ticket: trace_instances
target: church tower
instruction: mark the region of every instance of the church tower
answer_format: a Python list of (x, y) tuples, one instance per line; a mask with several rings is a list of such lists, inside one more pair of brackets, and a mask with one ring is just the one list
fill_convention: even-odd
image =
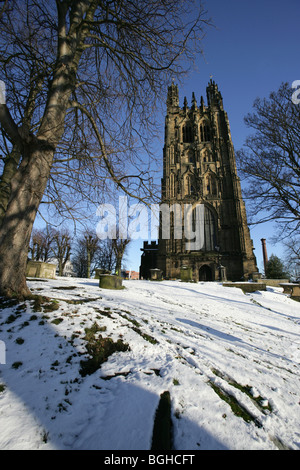
[[(257, 272), (256, 259), (253, 252), (253, 246), (247, 222), (245, 207), (242, 197), (240, 182), (238, 176), (228, 117), (224, 110), (222, 96), (215, 82), (210, 80), (206, 90), (207, 105), (202, 96), (199, 105), (193, 92), (191, 106), (184, 97), (183, 107), (179, 107), (179, 94), (177, 85), (173, 84), (168, 87), (167, 102), (167, 114), (165, 120), (165, 142), (163, 152), (163, 170), (161, 207), (169, 208), (169, 236), (163, 225), (168, 217), (161, 209), (161, 216), (157, 258), (157, 267), (161, 269), (165, 279), (179, 278), (182, 267), (189, 268), (195, 281), (226, 279), (231, 281), (251, 278), (252, 273)], [(193, 236), (198, 233), (200, 243), (193, 243)]]

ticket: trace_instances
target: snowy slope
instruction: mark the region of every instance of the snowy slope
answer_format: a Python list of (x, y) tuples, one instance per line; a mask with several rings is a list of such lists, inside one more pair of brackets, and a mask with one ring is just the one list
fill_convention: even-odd
[[(31, 301), (22, 306), (2, 306), (0, 313), (0, 339), (6, 345), (6, 364), (0, 364), (0, 449), (65, 449), (150, 450), (155, 413), (161, 392), (170, 391), (175, 450), (215, 450), (220, 449), (243, 450), (300, 449), (300, 303), (292, 300), (278, 288), (246, 295), (239, 289), (224, 287), (217, 283), (184, 283), (177, 281), (124, 281), (125, 290), (114, 291), (99, 289), (97, 280), (59, 278), (47, 281), (28, 281), (33, 293), (58, 299), (57, 310), (46, 312), (41, 308), (36, 312)], [(94, 373), (84, 376), (79, 373), (80, 361), (87, 358), (85, 329), (96, 323), (102, 330), (100, 335), (128, 343), (130, 350), (115, 353)], [(242, 408), (246, 415), (238, 415)]]

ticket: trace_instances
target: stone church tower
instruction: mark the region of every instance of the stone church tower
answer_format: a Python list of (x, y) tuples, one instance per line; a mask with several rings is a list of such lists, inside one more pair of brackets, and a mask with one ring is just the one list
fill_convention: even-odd
[[(233, 280), (249, 279), (257, 270), (256, 262), (246, 216), (245, 206), (242, 198), (240, 182), (237, 173), (234, 151), (227, 114), (224, 110), (222, 96), (215, 82), (210, 80), (206, 90), (207, 94), (207, 105), (202, 97), (198, 105), (193, 92), (191, 106), (189, 106), (185, 97), (183, 108), (179, 107), (179, 98), (178, 87), (174, 83), (168, 87), (167, 102), (167, 113), (165, 121), (165, 142), (163, 154), (162, 205), (173, 209), (169, 213), (169, 237), (163, 230), (163, 224), (166, 220), (166, 215), (161, 210), (161, 218), (157, 257), (157, 267), (161, 269), (165, 279), (179, 278), (182, 268), (188, 269), (195, 281), (224, 279)], [(199, 226), (200, 243), (190, 243)], [(190, 222), (188, 236), (183, 225), (188, 218)]]

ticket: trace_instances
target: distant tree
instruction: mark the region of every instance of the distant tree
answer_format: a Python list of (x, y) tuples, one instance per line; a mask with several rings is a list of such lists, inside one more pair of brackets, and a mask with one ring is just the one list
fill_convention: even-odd
[(269, 259), (267, 264), (266, 271), (265, 275), (267, 279), (280, 279), (289, 277), (289, 275), (286, 271), (284, 265), (284, 264), (276, 255), (272, 254)]
[(114, 271), (116, 262), (113, 247), (112, 239), (107, 238), (106, 240), (99, 240), (99, 249), (96, 254), (95, 260), (95, 264), (97, 268), (112, 272)]
[(100, 243), (98, 238), (96, 234), (94, 234), (92, 230), (85, 230), (77, 240), (75, 244), (74, 253), (72, 260), (75, 273), (79, 277), (90, 278), (93, 272), (95, 267), (94, 262), (100, 247)]
[(31, 259), (35, 261), (41, 261), (46, 262), (50, 260), (53, 255), (52, 251), (53, 245), (53, 241), (54, 233), (52, 229), (47, 226), (45, 229), (34, 229), (32, 233), (31, 240), (29, 248), (29, 254)]
[(259, 223), (269, 221), (275, 221), (282, 237), (290, 236), (299, 232), (300, 226), (300, 106), (293, 103), (292, 98), (293, 91), (288, 83), (283, 83), (277, 92), (270, 93), (269, 99), (256, 99), (253, 106), (254, 114), (248, 114), (245, 118), (245, 124), (255, 132), (248, 137), (242, 149), (236, 153), (239, 172), (246, 182), (245, 191), (246, 198), (249, 202), (249, 213), (252, 217), (250, 222)]
[(300, 281), (300, 237), (295, 237), (285, 240), (284, 245), (287, 250), (286, 255), (290, 269), (291, 274), (294, 279), (298, 281)]
[(53, 235), (52, 252), (54, 256), (58, 263), (58, 275), (63, 277), (65, 267), (67, 263), (70, 259), (71, 251), (71, 246), (72, 238), (70, 233), (66, 228), (61, 230), (56, 230)]
[(128, 237), (128, 239), (122, 239), (116, 238), (112, 240), (112, 245), (113, 251), (115, 255), (115, 272), (117, 275), (121, 275), (122, 262), (126, 249), (131, 241)]

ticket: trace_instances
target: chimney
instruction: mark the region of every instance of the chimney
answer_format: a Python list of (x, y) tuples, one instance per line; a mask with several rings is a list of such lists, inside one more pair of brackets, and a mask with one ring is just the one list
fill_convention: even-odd
[(268, 258), (266, 244), (266, 239), (262, 238), (261, 240), (262, 244), (263, 257), (264, 263), (264, 269), (266, 275), (266, 271), (268, 262)]

